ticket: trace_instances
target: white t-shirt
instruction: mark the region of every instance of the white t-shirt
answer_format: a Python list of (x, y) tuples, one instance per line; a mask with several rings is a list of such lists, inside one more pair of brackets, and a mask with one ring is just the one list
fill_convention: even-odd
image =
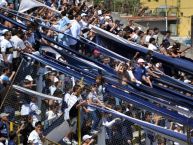
[(56, 86), (53, 85), (49, 87), (50, 93), (52, 96), (56, 90)]
[(81, 19), (80, 23), (81, 29), (82, 30), (86, 28), (87, 28), (88, 24), (88, 23)]
[(150, 35), (146, 35), (145, 39), (145, 43), (149, 43), (149, 41), (151, 37)]
[[(96, 103), (96, 99), (98, 99), (96, 95), (98, 94), (91, 92), (88, 94), (88, 99), (92, 99), (92, 102), (95, 103)], [(91, 111), (95, 111), (96, 109), (92, 107), (88, 106), (88, 110)]]
[(51, 110), (50, 110), (46, 112), (47, 118), (47, 120), (52, 120), (57, 117), (58, 117), (57, 113), (55, 113)]
[(35, 112), (32, 114), (32, 118), (33, 122), (32, 123), (34, 127), (36, 125), (34, 124), (40, 120), (40, 113), (41, 113), (37, 105), (38, 104), (36, 104), (32, 102), (30, 102), (30, 108), (32, 112)]
[[(175, 128), (174, 132), (177, 132), (183, 134), (183, 131), (177, 131)], [(182, 145), (180, 143), (176, 142), (174, 142), (174, 145)]]
[[(25, 45), (23, 40), (21, 39), (16, 35), (14, 37), (13, 35), (10, 41), (12, 42), (12, 43), (15, 49), (16, 48), (21, 50), (25, 49)], [(15, 55), (12, 57), (16, 58), (19, 57), (19, 53), (16, 53), (15, 51)]]
[(133, 35), (132, 33), (131, 39), (132, 37), (133, 41), (136, 41), (137, 40), (139, 36), (135, 33)]
[(40, 138), (38, 133), (34, 130), (30, 133), (30, 134), (28, 138), (28, 142), (31, 142), (35, 145), (42, 145), (42, 142)]
[(21, 107), (21, 115), (29, 115), (30, 111), (31, 113), (30, 105), (28, 104), (23, 104)]
[(148, 49), (153, 51), (157, 51), (157, 47), (154, 45), (150, 43), (148, 46)]
[[(7, 49), (10, 49), (11, 48), (12, 50), (13, 46), (10, 41), (6, 40), (8, 39), (4, 39), (1, 41), (1, 45), (0, 48), (1, 46), (1, 51), (2, 53), (6, 53)], [(8, 53), (7, 60), (10, 64), (11, 62), (12, 64), (13, 54), (13, 53), (9, 54)]]
[(76, 103), (78, 100), (77, 96), (76, 96), (72, 94), (70, 95), (68, 92), (66, 95), (65, 93), (65, 98), (64, 99), (68, 106), (69, 107), (65, 109), (64, 118), (64, 120), (68, 120), (70, 118), (69, 113), (71, 109)]
[(1, 46), (1, 42), (4, 38), (4, 36), (0, 36), (0, 44)]

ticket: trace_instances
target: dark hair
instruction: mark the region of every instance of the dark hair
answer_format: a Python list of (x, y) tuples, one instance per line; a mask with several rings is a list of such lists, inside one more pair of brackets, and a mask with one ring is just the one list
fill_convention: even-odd
[(159, 28), (155, 27), (154, 30), (155, 31), (159, 30)]
[(153, 43), (151, 42), (155, 41), (155, 38), (150, 38), (149, 43)]
[(35, 123), (35, 127), (39, 126), (37, 125), (42, 125), (41, 121), (39, 121)]
[(167, 30), (169, 31), (166, 31), (166, 35), (167, 33), (171, 34), (171, 31)]
[(98, 75), (98, 77), (97, 75), (95, 80), (98, 80), (96, 79), (100, 80), (100, 84), (104, 84), (104, 79), (102, 75)]
[(180, 49), (181, 45), (180, 43), (176, 42), (175, 42), (173, 46), (173, 48), (178, 49)]
[(11, 32), (12, 32), (12, 35), (17, 35), (18, 33), (18, 29), (14, 28), (13, 28)]
[(21, 39), (24, 39), (25, 33), (21, 30), (16, 31), (19, 33), (15, 34)]
[(149, 29), (146, 31), (147, 35), (150, 31), (151, 30), (153, 29)]
[(62, 97), (63, 92), (59, 89), (56, 89), (56, 90), (53, 95), (53, 96), (58, 97)]
[(63, 10), (61, 13), (62, 16), (66, 16), (67, 12), (67, 10)]
[(166, 39), (162, 41), (162, 45), (164, 48), (168, 48), (170, 46), (170, 42)]
[(118, 106), (114, 106), (116, 107), (113, 109), (117, 110), (115, 111), (122, 110), (122, 107), (120, 105), (116, 105)]
[(10, 69), (7, 67), (5, 68), (4, 68), (2, 72), (4, 73)]
[(77, 92), (77, 90), (81, 87), (79, 85), (75, 85), (73, 88), (73, 92)]
[(144, 32), (140, 30), (138, 33), (138, 37), (139, 36), (144, 33)]

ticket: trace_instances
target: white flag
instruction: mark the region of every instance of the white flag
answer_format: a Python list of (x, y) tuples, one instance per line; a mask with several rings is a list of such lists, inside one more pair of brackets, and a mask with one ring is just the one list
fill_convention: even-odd
[(58, 11), (40, 2), (35, 0), (22, 0), (20, 4), (20, 6), (18, 12), (22, 13), (33, 8), (38, 7), (45, 7), (58, 13), (60, 13), (60, 11)]

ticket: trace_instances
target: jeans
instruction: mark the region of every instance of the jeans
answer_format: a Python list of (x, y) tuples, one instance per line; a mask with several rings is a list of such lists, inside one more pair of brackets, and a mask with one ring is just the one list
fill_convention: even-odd
[(94, 111), (92, 111), (91, 114), (93, 122), (91, 129), (91, 131), (96, 130), (97, 130), (98, 125), (100, 121), (99, 114), (97, 113), (100, 113), (96, 110)]
[(115, 98), (116, 106), (120, 106), (121, 104), (121, 99), (117, 98)]

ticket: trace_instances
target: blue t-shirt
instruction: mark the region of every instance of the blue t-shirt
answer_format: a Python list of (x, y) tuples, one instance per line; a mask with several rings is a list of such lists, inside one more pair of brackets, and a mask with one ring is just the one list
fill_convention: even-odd
[(3, 75), (0, 76), (0, 78), (3, 82), (7, 83), (11, 82), (10, 81), (8, 76), (3, 74)]
[[(58, 28), (61, 32), (63, 30), (68, 26), (66, 25), (70, 24), (70, 21), (65, 15), (58, 23)], [(64, 34), (60, 33), (59, 32), (58, 39), (60, 41), (65, 41)]]
[(15, 145), (17, 144), (13, 141), (15, 140), (9, 140), (8, 143), (8, 145)]
[(65, 16), (58, 22), (59, 24), (59, 30), (61, 30), (65, 28), (69, 23), (70, 25), (70, 20)]
[(7, 124), (2, 122), (1, 120), (0, 122), (0, 137), (8, 138), (9, 136), (9, 132)]
[(139, 66), (135, 67), (135, 68), (133, 72), (133, 73), (135, 77), (138, 81), (142, 81), (142, 77), (143, 75), (146, 76), (146, 68), (144, 67)]

